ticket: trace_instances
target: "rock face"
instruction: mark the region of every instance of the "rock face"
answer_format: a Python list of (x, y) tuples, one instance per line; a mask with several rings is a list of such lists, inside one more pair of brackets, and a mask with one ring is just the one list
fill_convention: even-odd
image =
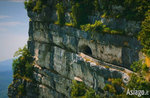
[[(125, 84), (129, 79), (128, 73), (133, 73), (129, 70), (131, 64), (135, 61), (139, 60), (140, 56), (139, 52), (141, 48), (136, 38), (128, 36), (105, 34), (98, 33), (91, 37), (91, 32), (85, 32), (75, 28), (65, 26), (61, 27), (50, 22), (44, 22), (49, 18), (55, 20), (56, 16), (55, 10), (52, 10), (51, 13), (47, 13), (45, 9), (40, 16), (28, 10), (28, 15), (31, 19), (29, 27), (29, 34), (28, 47), (35, 59), (35, 62), (33, 75), (36, 82), (35, 83), (26, 81), (20, 80), (16, 83), (12, 83), (13, 87), (9, 87), (8, 97), (15, 98), (17, 93), (16, 89), (20, 83), (26, 83), (25, 89), (27, 94), (22, 98), (38, 98), (36, 97), (43, 98), (70, 98), (70, 96), (72, 81), (77, 78), (85, 82), (89, 86), (95, 89), (97, 92), (102, 93), (101, 91), (104, 88), (105, 84), (109, 82), (108, 79), (115, 78), (121, 78)], [(52, 0), (49, 0), (50, 4), (53, 4)], [(134, 31), (139, 30), (135, 26)], [(105, 23), (110, 24), (105, 19)], [(129, 22), (132, 26), (132, 22)]]

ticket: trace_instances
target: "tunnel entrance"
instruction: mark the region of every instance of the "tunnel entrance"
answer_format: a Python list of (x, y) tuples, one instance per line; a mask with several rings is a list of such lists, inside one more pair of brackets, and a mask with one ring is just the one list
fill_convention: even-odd
[(90, 55), (91, 57), (92, 53), (91, 48), (89, 46), (85, 45), (81, 47), (80, 50), (81, 52), (87, 55)]

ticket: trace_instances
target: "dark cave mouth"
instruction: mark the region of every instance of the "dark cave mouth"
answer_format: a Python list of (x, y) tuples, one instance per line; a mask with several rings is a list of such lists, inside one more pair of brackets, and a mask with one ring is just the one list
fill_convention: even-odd
[(82, 53), (86, 54), (87, 55), (92, 56), (92, 51), (90, 47), (86, 45), (83, 45), (80, 49)]

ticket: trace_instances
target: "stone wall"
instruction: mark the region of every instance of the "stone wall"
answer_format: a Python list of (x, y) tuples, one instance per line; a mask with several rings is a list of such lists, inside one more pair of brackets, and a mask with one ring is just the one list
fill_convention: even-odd
[(34, 25), (33, 26), (33, 31), (30, 37), (33, 40), (45, 43), (51, 43), (56, 45), (69, 51), (76, 53), (83, 52), (82, 50), (82, 46), (87, 46), (91, 49), (92, 53), (92, 57), (96, 58), (103, 61), (120, 66), (122, 66), (126, 68), (130, 68), (130, 66), (133, 62), (138, 60), (139, 58), (139, 52), (141, 48), (136, 38), (127, 36), (119, 35), (115, 35), (98, 33), (86, 32), (70, 27), (65, 26), (61, 27), (57, 25), (53, 24), (45, 24), (38, 22), (34, 22), (30, 24)]
[[(102, 91), (106, 83), (108, 83), (108, 79), (115, 78), (122, 78), (126, 84), (129, 79), (128, 73), (132, 73), (124, 68), (119, 66), (123, 66), (128, 68), (133, 61), (138, 60), (139, 45), (137, 40), (134, 38), (125, 36), (105, 34), (97, 34), (92, 38), (89, 32), (84, 32), (80, 30), (70, 27), (61, 27), (57, 25), (38, 22), (30, 22), (29, 37), (28, 45), (30, 50), (35, 58), (35, 64), (34, 79), (38, 82), (39, 96), (40, 97), (48, 98), (50, 96), (53, 98), (66, 97), (70, 97), (72, 81), (76, 76), (82, 80), (89, 86), (93, 88), (98, 91)], [(85, 51), (80, 51), (84, 45), (90, 47), (92, 53), (91, 57), (99, 62), (99, 64), (86, 61), (78, 54)], [(118, 64), (118, 68), (116, 65), (111, 64)], [(130, 58), (123, 58), (128, 56)], [(106, 65), (105, 62), (109, 62)], [(117, 67), (112, 67), (112, 66), (116, 66)], [(126, 42), (127, 44), (123, 44)], [(109, 68), (105, 66), (109, 66)]]

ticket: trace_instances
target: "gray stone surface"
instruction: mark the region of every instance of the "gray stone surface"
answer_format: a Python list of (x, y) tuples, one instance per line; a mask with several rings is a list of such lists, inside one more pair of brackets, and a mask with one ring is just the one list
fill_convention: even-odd
[[(139, 42), (134, 36), (133, 38), (134, 33), (140, 31), (140, 22), (129, 21), (122, 19), (117, 19), (109, 18), (111, 19), (102, 18), (98, 18), (100, 14), (93, 16), (89, 16), (91, 21), (101, 20), (105, 24), (111, 28), (125, 30), (128, 34), (128, 36), (96, 33), (92, 36), (93, 32), (85, 32), (75, 28), (71, 27), (55, 25), (54, 23), (57, 19), (56, 14), (56, 10), (54, 6), (56, 4), (56, 0), (48, 0), (48, 7), (42, 10), (43, 11), (39, 14), (28, 10), (28, 15), (31, 19), (29, 26), (29, 35), (28, 46), (29, 50), (35, 59), (34, 70), (33, 74), (34, 78), (33, 77), (34, 82), (23, 81), (23, 79), (18, 79), (18, 82), (13, 82), (11, 87), (9, 87), (8, 92), (9, 97), (16, 98), (18, 92), (16, 90), (20, 84), (24, 84), (27, 92), (25, 96), (21, 96), (21, 98), (65, 98), (70, 98), (70, 96), (72, 81), (77, 77), (83, 81), (87, 86), (91, 87), (97, 91), (97, 92), (102, 93), (99, 89), (103, 90), (104, 86), (109, 82), (108, 79), (115, 78), (121, 78), (125, 84), (129, 82), (129, 73), (133, 73), (129, 70), (131, 64), (136, 61), (143, 57), (140, 51), (141, 47)], [(66, 18), (70, 18), (66, 21), (71, 21), (69, 14), (68, 14), (70, 10), (68, 9), (66, 14)], [(119, 6), (114, 6), (114, 10), (123, 9)], [(70, 1), (64, 1), (66, 6), (70, 6)], [(82, 56), (80, 53), (82, 52), (88, 55)], [(86, 53), (90, 51), (92, 52), (90, 54)], [(31, 88), (34, 87), (34, 89)]]

